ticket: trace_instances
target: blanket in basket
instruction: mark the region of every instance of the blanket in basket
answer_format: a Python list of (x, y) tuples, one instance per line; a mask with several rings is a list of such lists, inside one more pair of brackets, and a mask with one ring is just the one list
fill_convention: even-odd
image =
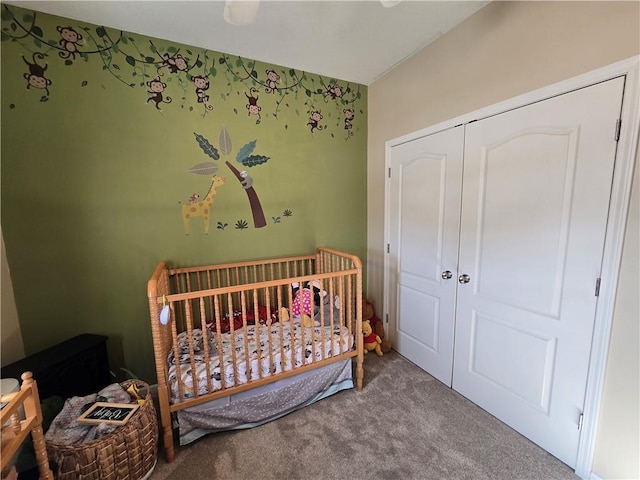
[(46, 440), (53, 443), (67, 445), (84, 443), (92, 441), (113, 431), (117, 426), (102, 423), (94, 425), (83, 424), (76, 421), (86, 408), (97, 401), (116, 403), (132, 403), (131, 396), (119, 384), (114, 383), (95, 393), (83, 397), (75, 396), (66, 400), (62, 411), (55, 417), (45, 435)]

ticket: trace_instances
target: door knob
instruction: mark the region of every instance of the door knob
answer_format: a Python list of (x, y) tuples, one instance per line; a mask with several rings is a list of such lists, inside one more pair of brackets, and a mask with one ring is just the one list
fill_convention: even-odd
[(444, 279), (447, 280), (447, 279), (451, 279), (453, 275), (451, 271), (447, 270), (445, 271), (443, 271), (441, 275), (443, 280)]
[(464, 275), (460, 275), (458, 278), (459, 283), (464, 284), (469, 283), (470, 281), (470, 276), (466, 274), (462, 274)]

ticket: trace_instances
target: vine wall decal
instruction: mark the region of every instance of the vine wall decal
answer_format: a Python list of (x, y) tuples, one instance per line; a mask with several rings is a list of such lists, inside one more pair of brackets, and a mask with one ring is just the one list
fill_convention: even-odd
[[(40, 102), (46, 102), (54, 95), (62, 80), (52, 77), (49, 67), (54, 62), (60, 62), (71, 68), (80, 61), (99, 65), (104, 73), (116, 79), (123, 87), (141, 90), (140, 95), (161, 114), (164, 109), (178, 108), (199, 113), (202, 117), (227, 114), (242, 115), (252, 124), (261, 125), (267, 117), (278, 121), (283, 111), (291, 110), (312, 135), (321, 134), (348, 140), (358, 131), (356, 113), (364, 119), (364, 112), (356, 106), (362, 97), (360, 85), (308, 73), (291, 68), (277, 67), (265, 68), (258, 62), (241, 57), (190, 47), (172, 45), (162, 46), (150, 39), (101, 26), (63, 24), (48, 29), (39, 24), (37, 13), (20, 9), (3, 4), (1, 12), (2, 27), (0, 33), (1, 42), (18, 42), (25, 52), (22, 57), (26, 66), (23, 76), (28, 90), (40, 93)], [(304, 111), (289, 102), (291, 98), (303, 99)], [(230, 110), (221, 113), (219, 105), (229, 104)], [(288, 121), (282, 121), (282, 128), (289, 129)], [(81, 87), (89, 87), (89, 82), (84, 80)]]

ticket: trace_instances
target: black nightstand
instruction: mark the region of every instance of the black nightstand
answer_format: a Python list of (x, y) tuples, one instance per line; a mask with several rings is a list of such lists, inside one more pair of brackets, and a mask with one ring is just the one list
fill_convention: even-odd
[(82, 396), (97, 392), (112, 382), (107, 355), (106, 342), (109, 337), (93, 334), (82, 334), (3, 367), (0, 369), (2, 378), (13, 378), (20, 379), (21, 374), (26, 371), (31, 371), (37, 383), (40, 398), (56, 395), (66, 398), (74, 396)]

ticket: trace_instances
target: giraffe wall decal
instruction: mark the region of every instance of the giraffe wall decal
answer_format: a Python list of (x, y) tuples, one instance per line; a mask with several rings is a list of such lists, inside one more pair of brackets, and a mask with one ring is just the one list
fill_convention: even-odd
[(212, 182), (204, 199), (192, 201), (182, 204), (182, 212), (185, 234), (189, 236), (190, 219), (194, 217), (203, 217), (204, 225), (204, 233), (208, 235), (209, 229), (211, 208), (218, 187), (226, 183), (226, 178), (215, 175), (212, 178)]

